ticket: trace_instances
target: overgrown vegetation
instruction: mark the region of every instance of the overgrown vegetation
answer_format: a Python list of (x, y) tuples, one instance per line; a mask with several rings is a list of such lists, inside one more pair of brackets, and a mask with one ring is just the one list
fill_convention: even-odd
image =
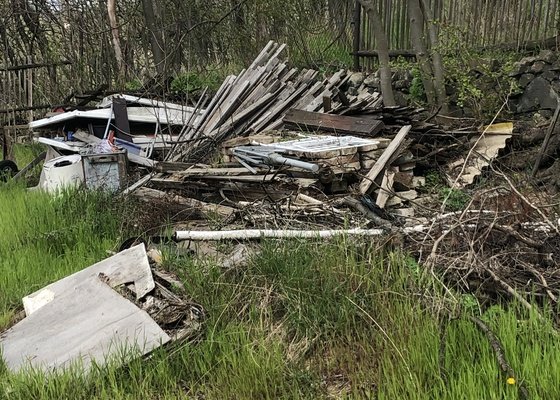
[(480, 51), (473, 48), (466, 42), (467, 32), (463, 29), (455, 27), (445, 27), (441, 36), (446, 40), (440, 43), (438, 50), (443, 54), (448, 87), (452, 89), (451, 99), (458, 107), (467, 109), (470, 115), (482, 120), (489, 120), (496, 114), (512, 93), (519, 90), (516, 80), (510, 76), (514, 68), (514, 62), (519, 59), (519, 52), (489, 51)]
[[(557, 398), (560, 394), (556, 379), (560, 372), (555, 361), (560, 355), (553, 326), (514, 304), (505, 307), (495, 306), (483, 311), (470, 297), (448, 292), (419, 265), (396, 247), (341, 237), (330, 241), (270, 241), (263, 244), (262, 251), (245, 268), (225, 271), (211, 259), (179, 256), (172, 250), (167, 251), (165, 265), (179, 275), (193, 299), (207, 308), (208, 316), (200, 341), (191, 345), (156, 351), (149, 360), (137, 359), (120, 368), (109, 366), (96, 370), (88, 377), (73, 371), (49, 378), (36, 373), (13, 376), (0, 367), (0, 398), (15, 399), (248, 398), (329, 398), (430, 399), (483, 398), (516, 399), (518, 382), (524, 382), (533, 398)], [(54, 197), (26, 191), (20, 186), (6, 185), (0, 188), (0, 286), (0, 329), (7, 327), (16, 311), (21, 308), (21, 297), (52, 281), (106, 257), (106, 250), (115, 248), (127, 232), (120, 221), (134, 212), (106, 196), (94, 193), (74, 192)], [(508, 377), (500, 373), (493, 353), (484, 335), (466, 318), (470, 315), (480, 315), (501, 339), (508, 359), (517, 374), (515, 384), (507, 384)]]
[(442, 204), (445, 203), (445, 209), (448, 211), (456, 211), (463, 210), (472, 198), (463, 190), (450, 187), (449, 186), (443, 174), (439, 171), (433, 171), (429, 171), (426, 175), (426, 184), (423, 190), (430, 194)]

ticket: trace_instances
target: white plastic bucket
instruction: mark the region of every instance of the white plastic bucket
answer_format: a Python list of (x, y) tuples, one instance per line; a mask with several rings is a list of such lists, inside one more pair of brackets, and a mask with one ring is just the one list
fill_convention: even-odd
[(77, 186), (83, 184), (84, 179), (81, 155), (72, 155), (66, 156), (58, 157), (48, 161), (44, 164), (41, 179), (39, 186), (42, 189), (49, 192), (55, 192), (65, 188)]

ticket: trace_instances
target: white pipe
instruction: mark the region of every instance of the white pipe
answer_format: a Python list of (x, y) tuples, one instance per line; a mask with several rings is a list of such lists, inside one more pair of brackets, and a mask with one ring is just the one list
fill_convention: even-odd
[(327, 238), (342, 235), (378, 236), (384, 234), (384, 230), (380, 229), (358, 229), (328, 230), (283, 230), (261, 229), (238, 230), (220, 231), (176, 231), (173, 236), (174, 241), (195, 240), (235, 240), (250, 239), (273, 238)]

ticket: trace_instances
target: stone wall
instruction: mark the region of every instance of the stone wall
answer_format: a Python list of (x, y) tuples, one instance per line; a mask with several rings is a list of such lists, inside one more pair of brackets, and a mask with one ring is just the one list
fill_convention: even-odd
[[(514, 64), (514, 71), (508, 76), (499, 71), (503, 68), (499, 61), (491, 59), (472, 59), (468, 68), (468, 74), (472, 80), (472, 85), (482, 93), (482, 98), (475, 101), (480, 111), (496, 112), (498, 107), (502, 104), (512, 79), (517, 82), (518, 88), (511, 96), (507, 109), (515, 119), (546, 119), (551, 117), (558, 103), (558, 96), (560, 92), (560, 53), (549, 50), (543, 50), (538, 55), (524, 58)], [(412, 72), (402, 68), (393, 70), (393, 85), (396, 100), (399, 105), (405, 105), (410, 104), (411, 100), (418, 100), (418, 89)], [(365, 91), (369, 92), (380, 91), (380, 81), (378, 72), (369, 73), (353, 72), (350, 77), (347, 88), (348, 94), (357, 95), (361, 92)], [(453, 115), (471, 117), (478, 115), (466, 104), (459, 105), (457, 89), (451, 83), (446, 88), (451, 111)]]
[(538, 112), (543, 118), (548, 118), (552, 115), (558, 104), (558, 95), (560, 92), (560, 53), (549, 50), (545, 50), (540, 52), (537, 56), (525, 57), (515, 64), (515, 69), (512, 76), (516, 78), (522, 92), (513, 99), (515, 110), (518, 114), (533, 114)]

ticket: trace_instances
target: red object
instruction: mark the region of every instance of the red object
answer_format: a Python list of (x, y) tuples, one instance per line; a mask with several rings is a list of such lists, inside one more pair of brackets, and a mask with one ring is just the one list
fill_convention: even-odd
[(110, 130), (108, 134), (108, 138), (107, 139), (110, 144), (112, 145), (116, 144), (113, 142), (115, 141), (114, 138), (114, 131), (112, 130)]

